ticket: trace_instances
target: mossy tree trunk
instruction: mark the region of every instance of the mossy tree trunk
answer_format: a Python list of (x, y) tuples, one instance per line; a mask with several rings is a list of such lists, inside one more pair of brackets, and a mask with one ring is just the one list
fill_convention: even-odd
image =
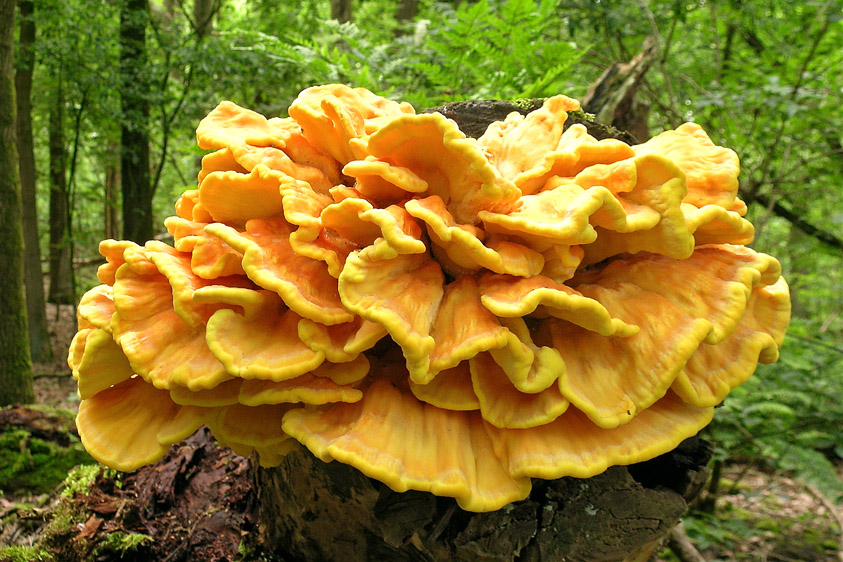
[(105, 176), (103, 219), (103, 239), (116, 239), (120, 236), (119, 232), (120, 186), (121, 181), (120, 172), (119, 146), (113, 145), (106, 153), (104, 165), (106, 171)]
[(35, 36), (34, 5), (32, 0), (19, 0), (20, 19), (19, 32), (19, 51), (20, 57), (15, 74), (15, 84), (17, 107), (17, 139), (22, 197), (22, 214), (25, 245), (25, 267), (27, 314), (31, 355), (33, 360), (39, 362), (48, 362), (54, 358), (50, 342), (43, 288), (43, 275), (39, 237), (36, 189), (36, 176), (31, 114), (31, 97), (32, 79), (35, 60)]
[(74, 302), (72, 275), (72, 262), (68, 213), (68, 204), (69, 198), (66, 171), (67, 154), (64, 133), (64, 97), (61, 60), (59, 62), (58, 74), (50, 102), (48, 130), (50, 191), (49, 206), (49, 233), (50, 263), (48, 301), (57, 304), (70, 304)]
[(142, 244), (153, 238), (152, 215), (152, 203), (153, 191), (150, 178), (149, 132), (150, 106), (148, 95), (151, 88), (146, 53), (146, 27), (149, 16), (149, 6), (147, 0), (122, 0), (120, 14), (120, 59), (122, 124), (121, 129), (121, 178), (123, 238)]
[(3, 348), (0, 354), (0, 406), (17, 402), (22, 403), (34, 401), (32, 382), (32, 367), (28, 339), (24, 282), (24, 245), (21, 216), (22, 204), (16, 141), (14, 70), (14, 40), (15, 0), (0, 0), (0, 260), (3, 264), (3, 273), (0, 277), (0, 339)]

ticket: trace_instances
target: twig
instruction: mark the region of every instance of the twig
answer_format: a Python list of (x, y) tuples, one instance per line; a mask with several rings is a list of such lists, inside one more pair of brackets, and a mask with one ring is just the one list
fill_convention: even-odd
[(804, 484), (809, 493), (822, 503), (829, 512), (837, 524), (841, 532), (837, 554), (838, 559), (843, 562), (843, 513), (818, 489), (812, 485), (808, 484)]
[(680, 521), (671, 531), (668, 538), (668, 546), (671, 550), (681, 562), (707, 562), (706, 560), (694, 546), (685, 531), (683, 523)]

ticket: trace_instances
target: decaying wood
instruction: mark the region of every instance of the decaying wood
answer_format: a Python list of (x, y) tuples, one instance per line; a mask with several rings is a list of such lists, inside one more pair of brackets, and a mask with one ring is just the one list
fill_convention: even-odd
[[(156, 464), (116, 478), (102, 471), (86, 493), (77, 493), (61, 500), (66, 504), (60, 510), (71, 515), (70, 525), (45, 528), (42, 546), (58, 560), (69, 562), (121, 560), (127, 562), (165, 561), (170, 562), (227, 562), (235, 559), (236, 554), (248, 540), (253, 524), (253, 494), (248, 460), (214, 444), (208, 431), (203, 429), (172, 448), (162, 460)], [(148, 538), (129, 551), (115, 552), (106, 547), (110, 536), (116, 533), (144, 535)]]
[(631, 134), (642, 142), (649, 138), (647, 119), (649, 112), (649, 107), (636, 98), (636, 93), (643, 83), (643, 78), (658, 56), (658, 45), (653, 37), (648, 37), (644, 42), (642, 49), (629, 63), (612, 63), (591, 86), (581, 101), (584, 110), (595, 115), (597, 121), (614, 126)]
[[(474, 100), (450, 103), (427, 110), (424, 113), (438, 112), (455, 121), (461, 130), (468, 137), (477, 138), (481, 136), (492, 121), (504, 119), (509, 113), (516, 112), (524, 115), (541, 107), (544, 100), (539, 98), (521, 100), (517, 103), (507, 101), (491, 100)], [(595, 117), (582, 112), (569, 113), (565, 128), (576, 123), (584, 125), (590, 134), (598, 139), (615, 138), (634, 145), (637, 141), (634, 136), (615, 127), (597, 121)]]
[(78, 438), (78, 432), (72, 418), (68, 416), (63, 416), (23, 406), (15, 405), (0, 409), (0, 433), (13, 429), (25, 429), (33, 436), (43, 440), (55, 443), (66, 448), (70, 442), (70, 436), (72, 435)]
[(703, 487), (711, 446), (694, 437), (668, 455), (629, 467), (612, 467), (602, 474), (589, 479), (565, 478), (552, 481), (534, 480), (531, 496), (492, 513), (472, 513), (461, 510), (453, 499), (415, 491), (398, 493), (342, 463), (323, 463), (301, 448), (288, 455), (278, 468), (254, 470), (259, 504), (259, 531), (262, 545), (292, 561), (439, 561), (597, 561), (646, 560), (656, 552), (687, 509), (687, 502)]

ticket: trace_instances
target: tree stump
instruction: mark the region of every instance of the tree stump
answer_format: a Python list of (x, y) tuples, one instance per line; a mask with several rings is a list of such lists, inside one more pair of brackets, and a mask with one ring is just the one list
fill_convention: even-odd
[[(259, 505), (259, 531), (261, 546), (269, 553), (286, 561), (457, 561), (645, 561), (654, 556), (687, 509), (688, 502), (698, 494), (706, 481), (711, 450), (710, 444), (696, 437), (687, 440), (673, 451), (649, 461), (626, 467), (615, 466), (590, 479), (564, 478), (552, 481), (534, 480), (531, 496), (495, 512), (474, 513), (461, 510), (453, 499), (415, 491), (399, 493), (340, 462), (323, 463), (301, 447), (288, 454), (277, 468), (253, 470)], [(456, 121), (466, 136), (479, 137), (491, 121), (500, 120), (513, 110), (524, 114), (541, 106), (543, 100), (525, 100), (519, 104), (497, 101), (460, 102), (433, 109)], [(635, 143), (630, 135), (592, 121), (586, 114), (573, 114), (565, 124), (582, 122), (597, 139), (612, 137)]]
[(530, 497), (494, 512), (474, 513), (459, 509), (455, 500), (415, 491), (397, 493), (349, 466), (336, 462), (324, 463), (302, 448), (292, 451), (277, 468), (254, 470), (259, 507), (259, 538), (263, 548), (286, 561), (337, 561), (360, 562), (376, 560), (403, 561), (506, 561), (537, 562), (560, 561), (645, 561), (655, 554), (687, 509), (688, 502), (700, 492), (707, 478), (711, 446), (697, 437), (684, 441), (676, 450), (649, 461), (626, 467), (616, 466), (590, 479), (564, 478), (552, 481), (534, 480)]

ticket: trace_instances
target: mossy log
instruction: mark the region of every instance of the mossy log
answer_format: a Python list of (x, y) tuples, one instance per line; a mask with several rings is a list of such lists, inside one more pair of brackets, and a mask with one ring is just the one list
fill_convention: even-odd
[[(415, 491), (398, 493), (341, 462), (322, 463), (302, 447), (285, 457), (279, 467), (254, 470), (255, 487), (258, 494), (260, 547), (286, 561), (456, 561), (645, 561), (654, 556), (687, 509), (687, 502), (698, 494), (706, 479), (711, 449), (707, 442), (693, 437), (666, 455), (629, 467), (614, 467), (590, 479), (563, 478), (552, 481), (534, 480), (531, 496), (492, 513), (473, 513), (461, 510), (453, 499)], [(524, 114), (541, 106), (543, 100), (523, 100), (519, 103), (495, 101), (474, 101), (449, 104), (433, 109), (456, 121), (466, 136), (479, 137), (491, 121), (500, 120), (513, 110)], [(633, 143), (631, 136), (600, 124), (585, 114), (573, 115), (566, 124), (582, 122), (595, 138), (616, 138)]]

